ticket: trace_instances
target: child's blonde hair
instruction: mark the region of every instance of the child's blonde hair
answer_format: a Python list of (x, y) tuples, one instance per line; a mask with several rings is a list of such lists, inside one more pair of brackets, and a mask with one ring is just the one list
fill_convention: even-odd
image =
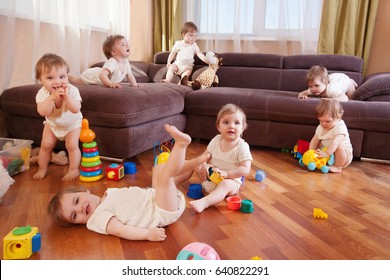
[(192, 22), (185, 22), (182, 28), (181, 29), (181, 34), (184, 36), (186, 33), (191, 32), (198, 32), (198, 29), (196, 25)]
[(217, 128), (221, 120), (225, 115), (232, 114), (238, 112), (242, 114), (242, 119), (243, 131), (247, 129), (247, 122), (246, 115), (242, 109), (238, 106), (237, 105), (228, 103), (222, 107), (218, 113), (216, 123)]
[(118, 40), (126, 39), (125, 38), (125, 37), (121, 35), (110, 35), (112, 36), (108, 36), (105, 41), (104, 41), (102, 46), (103, 52), (107, 59), (108, 59), (112, 57), (111, 52), (112, 51), (115, 44)]
[(321, 82), (325, 84), (329, 84), (330, 81), (327, 69), (324, 67), (315, 65), (310, 68), (307, 74), (306, 79), (307, 82), (312, 82), (314, 79), (319, 78)]
[(69, 66), (65, 60), (62, 57), (52, 53), (46, 53), (40, 58), (36, 64), (35, 69), (35, 76), (37, 80), (40, 80), (41, 76), (46, 73), (50, 72), (53, 67), (57, 69), (58, 68), (63, 67), (65, 66), (67, 70), (67, 73), (69, 73)]
[(63, 199), (64, 194), (70, 193), (85, 192), (88, 190), (84, 187), (80, 186), (74, 186), (67, 188), (63, 189), (54, 195), (51, 199), (48, 206), (48, 211), (49, 213), (53, 218), (56, 223), (62, 226), (69, 226), (74, 225), (67, 220), (66, 220), (63, 214), (62, 197)]
[(333, 99), (322, 99), (316, 108), (317, 117), (320, 117), (326, 114), (328, 114), (334, 119), (341, 119), (343, 115), (344, 111), (344, 110), (340, 102), (336, 99), (332, 98)]

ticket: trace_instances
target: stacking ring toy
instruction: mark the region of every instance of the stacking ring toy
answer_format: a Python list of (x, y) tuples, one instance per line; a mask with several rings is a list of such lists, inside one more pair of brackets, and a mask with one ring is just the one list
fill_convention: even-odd
[(97, 146), (97, 144), (94, 140), (93, 142), (85, 142), (81, 145), (85, 148), (93, 148)]
[(83, 152), (83, 157), (85, 157), (89, 158), (94, 157), (99, 155), (99, 152), (97, 151), (93, 152), (86, 152), (88, 153)]
[(96, 171), (91, 172), (87, 172), (80, 170), (80, 175), (83, 176), (88, 177), (92, 177), (97, 176), (103, 173), (103, 172), (101, 169)]
[(100, 157), (98, 156), (94, 156), (96, 157), (82, 157), (82, 162), (94, 162), (99, 161)]
[(87, 182), (90, 182), (97, 181), (103, 178), (104, 176), (104, 174), (101, 174), (93, 177), (87, 177), (80, 175), (79, 178), (81, 181)]
[(102, 168), (102, 165), (97, 165), (99, 166), (91, 167), (85, 167), (81, 166), (80, 169), (81, 170), (85, 172), (93, 172), (98, 170)]
[(83, 162), (82, 160), (81, 165), (81, 166), (86, 167), (94, 167), (102, 164), (103, 163), (99, 160), (95, 162)]
[(96, 146), (92, 148), (84, 148), (83, 146), (82, 151), (85, 153), (95, 152), (98, 151), (98, 147)]

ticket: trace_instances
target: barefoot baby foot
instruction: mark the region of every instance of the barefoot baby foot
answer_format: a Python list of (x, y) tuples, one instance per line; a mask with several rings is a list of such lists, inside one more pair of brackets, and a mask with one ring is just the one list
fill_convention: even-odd
[(45, 177), (47, 173), (47, 169), (40, 169), (37, 171), (38, 172), (34, 174), (33, 179), (37, 180), (41, 180)]
[(79, 174), (79, 170), (77, 169), (72, 169), (72, 170), (70, 169), (61, 180), (62, 181), (72, 181), (78, 178)]
[(165, 127), (166, 131), (172, 136), (175, 141), (175, 145), (182, 145), (183, 147), (187, 147), (191, 142), (191, 137), (187, 134), (184, 133), (179, 130), (174, 126), (166, 124)]
[(197, 213), (201, 213), (202, 211), (208, 207), (207, 203), (205, 199), (200, 199), (198, 200), (190, 201), (189, 203)]

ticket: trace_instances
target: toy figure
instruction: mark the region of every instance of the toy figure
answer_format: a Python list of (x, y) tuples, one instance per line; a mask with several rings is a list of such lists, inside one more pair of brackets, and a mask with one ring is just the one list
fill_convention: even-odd
[(190, 86), (195, 90), (207, 88), (212, 87), (217, 87), (219, 83), (219, 79), (216, 73), (219, 68), (223, 63), (222, 64), (223, 59), (219, 57), (212, 52), (207, 52), (206, 56), (206, 60), (209, 64), (208, 68), (201, 73), (195, 80), (196, 81), (189, 81), (188, 84)]
[[(316, 150), (309, 150), (304, 153), (302, 157), (299, 161), (300, 165), (305, 166), (307, 166), (309, 170), (315, 170), (316, 168), (324, 173), (328, 173), (329, 171), (329, 167), (325, 164), (332, 165), (334, 164), (334, 158), (333, 154), (328, 156), (329, 157), (319, 157), (319, 155), (314, 151)], [(326, 151), (327, 148), (323, 148), (323, 151)]]

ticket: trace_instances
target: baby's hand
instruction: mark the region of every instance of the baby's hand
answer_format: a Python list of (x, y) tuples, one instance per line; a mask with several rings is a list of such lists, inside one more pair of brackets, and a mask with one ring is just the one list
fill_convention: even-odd
[(328, 157), (328, 154), (324, 151), (321, 149), (316, 149), (315, 152), (319, 157), (324, 158)]
[(149, 231), (148, 236), (148, 240), (151, 241), (164, 241), (166, 238), (167, 237), (165, 233), (165, 229), (163, 228), (150, 228)]
[(119, 83), (112, 83), (108, 86), (111, 88), (122, 88), (122, 85)]
[(138, 84), (133, 85), (133, 87), (141, 88), (145, 87), (143, 85), (136, 83)]

